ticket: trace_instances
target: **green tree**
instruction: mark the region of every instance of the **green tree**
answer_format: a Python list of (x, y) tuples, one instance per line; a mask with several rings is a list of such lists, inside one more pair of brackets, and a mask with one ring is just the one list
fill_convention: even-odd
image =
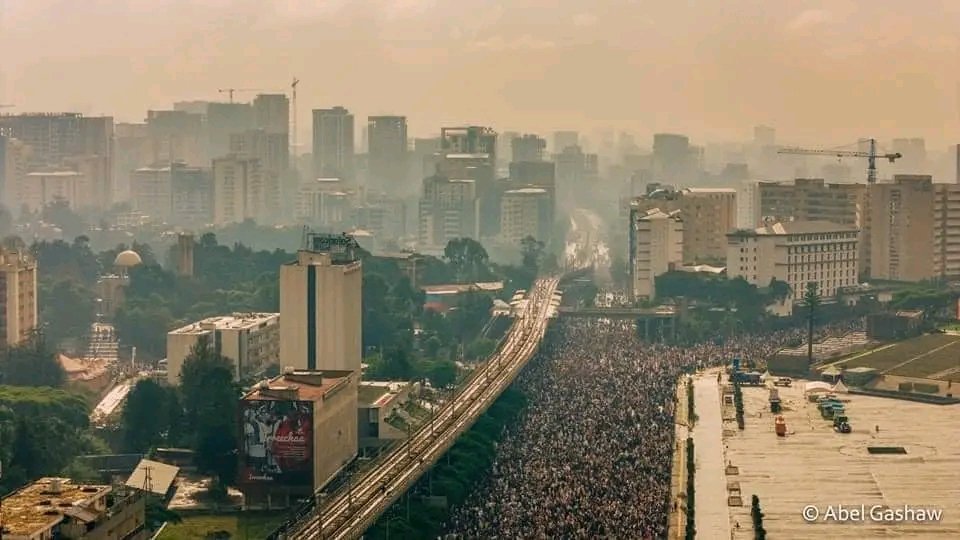
[(192, 427), (192, 447), (195, 452), (196, 463), (199, 470), (216, 475), (221, 486), (229, 485), (235, 478), (237, 460), (233, 457), (237, 449), (236, 428), (237, 409), (240, 392), (233, 380), (234, 369), (232, 363), (215, 350), (207, 336), (201, 336), (185, 359), (180, 376), (186, 424)]
[(41, 286), (40, 291), (41, 319), (45, 324), (45, 337), (55, 347), (60, 347), (65, 341), (70, 340), (75, 346), (76, 350), (82, 350), (89, 336), (91, 326), (96, 319), (96, 301), (94, 292), (88, 288), (74, 280), (57, 281), (51, 288)]
[(152, 379), (142, 379), (136, 384), (127, 397), (122, 413), (121, 424), (125, 446), (128, 451), (138, 453), (144, 453), (162, 442), (164, 434), (171, 428), (168, 416), (171, 411), (168, 402), (168, 392)]
[(779, 302), (781, 302), (788, 298), (792, 291), (789, 283), (772, 278), (768, 287), (771, 298)]
[(489, 257), (483, 245), (471, 238), (457, 238), (449, 241), (444, 250), (444, 258), (454, 269), (458, 283), (479, 281), (485, 278), (489, 272), (486, 267)]
[(814, 328), (817, 312), (821, 304), (821, 298), (818, 289), (818, 283), (813, 281), (807, 283), (805, 292), (803, 298), (803, 303), (807, 310), (807, 318), (808, 334), (807, 338), (808, 344), (808, 363), (813, 364), (813, 352)]
[(2, 372), (2, 380), (4, 384), (16, 386), (39, 386), (60, 387), (64, 385), (66, 380), (66, 375), (54, 352), (48, 349), (42, 335), (37, 334), (24, 344), (8, 348), (0, 368)]
[(51, 223), (60, 228), (65, 237), (72, 238), (80, 235), (86, 232), (87, 225), (81, 216), (72, 210), (67, 200), (62, 198), (55, 198), (55, 200), (44, 207), (41, 212), (41, 217), (46, 223)]

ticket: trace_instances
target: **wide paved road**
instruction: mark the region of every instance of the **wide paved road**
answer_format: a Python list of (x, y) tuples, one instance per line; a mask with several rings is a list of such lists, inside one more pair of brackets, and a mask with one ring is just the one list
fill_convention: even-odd
[(466, 431), (512, 381), (536, 351), (545, 333), (558, 280), (554, 278), (539, 279), (532, 289), (524, 311), (511, 328), (501, 348), (481, 367), (475, 370), (471, 378), (461, 389), (458, 394), (439, 410), (431, 422), (423, 426), (405, 443), (384, 457), (376, 467), (337, 492), (321, 505), (318, 513), (312, 516), (302, 525), (288, 532), (283, 538), (310, 539), (358, 539), (392, 503), (399, 497), (451, 447), (459, 435)]

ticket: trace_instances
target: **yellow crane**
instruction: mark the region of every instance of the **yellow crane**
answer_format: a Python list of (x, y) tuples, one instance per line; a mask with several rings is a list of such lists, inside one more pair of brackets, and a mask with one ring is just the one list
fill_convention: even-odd
[(778, 150), (778, 154), (813, 155), (824, 156), (828, 156), (840, 158), (849, 157), (868, 158), (867, 179), (868, 184), (876, 183), (877, 175), (876, 162), (878, 158), (888, 159), (891, 164), (903, 157), (901, 153), (891, 153), (877, 154), (876, 140), (871, 138), (869, 141), (869, 150), (865, 152), (861, 151), (837, 150), (829, 149), (815, 149), (796, 147), (782, 147)]

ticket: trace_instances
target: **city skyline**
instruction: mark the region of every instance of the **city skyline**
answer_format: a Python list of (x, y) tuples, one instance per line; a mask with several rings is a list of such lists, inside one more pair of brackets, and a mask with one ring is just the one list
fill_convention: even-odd
[[(167, 10), (155, 10), (157, 3), (91, 4), (79, 9), (42, 0), (0, 6), (0, 50), (13, 51), (0, 78), (0, 102), (18, 105), (4, 112), (63, 110), (112, 115), (122, 122), (141, 122), (146, 112), (185, 99), (227, 100), (217, 89), (231, 87), (286, 91), (294, 74), (303, 81), (298, 89), (298, 138), (305, 151), (312, 109), (343, 105), (361, 117), (386, 114), (406, 115), (412, 136), (433, 135), (442, 125), (477, 124), (544, 134), (567, 127), (589, 134), (608, 129), (639, 133), (680, 132), (705, 143), (748, 139), (753, 124), (775, 125), (784, 140), (827, 146), (847, 143), (862, 137), (924, 136), (932, 149), (946, 147), (957, 139), (958, 77), (952, 69), (960, 44), (951, 21), (960, 20), (960, 6), (937, 0), (921, 0), (908, 7), (883, 0), (861, 14), (855, 2), (807, 0), (777, 7), (748, 0), (694, 6), (603, 1), (591, 8), (570, 1), (560, 1), (548, 18), (528, 2), (492, 3), (477, 12), (425, 0), (373, 0), (365, 3), (327, 2), (319, 8), (297, 0), (268, 7), (240, 0), (163, 0)], [(71, 96), (64, 99), (61, 85), (49, 81), (69, 82)], [(60, 39), (37, 41), (35, 36), (55, 33)], [(115, 46), (122, 32), (124, 48)]]

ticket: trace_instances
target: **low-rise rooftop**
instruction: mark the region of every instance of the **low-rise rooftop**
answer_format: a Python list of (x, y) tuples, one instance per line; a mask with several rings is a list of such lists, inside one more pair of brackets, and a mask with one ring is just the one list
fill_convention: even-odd
[(262, 325), (266, 326), (272, 323), (276, 323), (279, 319), (279, 313), (235, 313), (231, 315), (217, 316), (201, 320), (171, 331), (170, 334), (204, 334), (214, 330), (235, 329), (244, 329), (258, 327)]
[(92, 521), (106, 509), (98, 502), (111, 491), (111, 486), (75, 484), (68, 479), (48, 477), (38, 480), (18, 490), (2, 499), (2, 524), (5, 534), (14, 537), (32, 537), (59, 524), (67, 515), (86, 521)]
[(346, 370), (317, 370), (311, 371), (303, 370), (301, 371), (293, 371), (261, 382), (254, 386), (242, 399), (250, 401), (261, 400), (275, 400), (318, 401), (338, 390), (347, 383), (353, 372)]

